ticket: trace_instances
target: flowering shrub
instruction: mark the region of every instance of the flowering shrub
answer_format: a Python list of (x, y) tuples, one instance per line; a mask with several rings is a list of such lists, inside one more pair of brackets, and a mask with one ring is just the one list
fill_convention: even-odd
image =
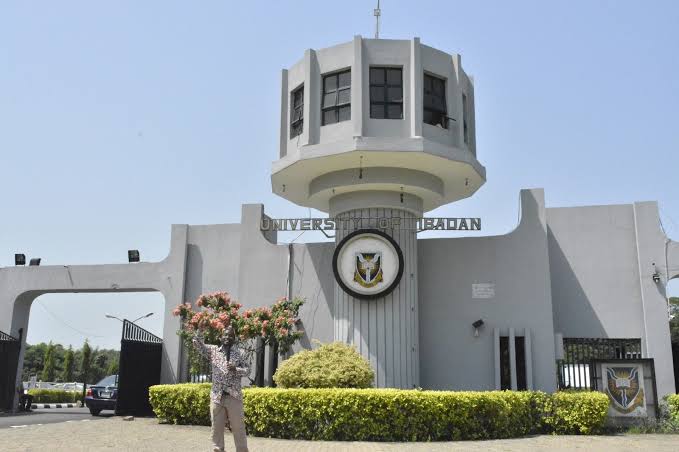
[(261, 337), (266, 344), (277, 342), (281, 353), (287, 352), (292, 344), (302, 336), (303, 332), (294, 328), (298, 320), (299, 309), (304, 301), (298, 298), (291, 300), (284, 298), (277, 300), (273, 306), (250, 309), (240, 312), (242, 305), (234, 300), (227, 292), (216, 292), (202, 295), (196, 300), (196, 306), (203, 309), (195, 311), (189, 302), (177, 306), (172, 313), (182, 319), (183, 329), (178, 333), (185, 338), (191, 337), (197, 331), (202, 333), (207, 343), (219, 343), (227, 326), (231, 325), (241, 341), (245, 341)]

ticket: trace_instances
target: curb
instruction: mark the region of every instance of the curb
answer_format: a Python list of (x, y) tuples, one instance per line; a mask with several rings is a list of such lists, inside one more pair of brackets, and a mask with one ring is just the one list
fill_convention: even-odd
[(79, 404), (75, 403), (52, 403), (48, 404), (33, 404), (31, 405), (31, 409), (40, 409), (61, 408), (74, 408), (79, 407)]

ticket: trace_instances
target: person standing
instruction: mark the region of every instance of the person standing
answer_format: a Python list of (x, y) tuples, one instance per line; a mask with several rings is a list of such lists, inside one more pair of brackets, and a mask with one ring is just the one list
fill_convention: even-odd
[(192, 342), (200, 354), (210, 360), (212, 367), (212, 386), (210, 398), (211, 429), (213, 452), (224, 452), (224, 431), (227, 419), (232, 431), (237, 452), (248, 452), (242, 398), (241, 378), (249, 374), (249, 366), (244, 358), (237, 341), (233, 327), (229, 325), (225, 330), (220, 346), (210, 345), (205, 344), (203, 336), (199, 333), (194, 334)]

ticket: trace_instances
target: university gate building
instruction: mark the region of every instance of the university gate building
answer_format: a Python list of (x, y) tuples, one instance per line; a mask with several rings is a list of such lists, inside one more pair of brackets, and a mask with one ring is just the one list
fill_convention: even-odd
[[(418, 239), (418, 232), (429, 229), (478, 231), (483, 227), (479, 218), (426, 218), (426, 211), (472, 196), (486, 182), (486, 170), (477, 157), (473, 79), (463, 70), (461, 58), (422, 44), (418, 38), (407, 40), (365, 39), (357, 35), (353, 40), (329, 48), (305, 51), (303, 58), (281, 73), (280, 143), (278, 157), (271, 166), (272, 192), (294, 203), (327, 212), (327, 219), (271, 219), (261, 204), (243, 204), (240, 224), (173, 225), (167, 258), (153, 263), (23, 267), (0, 268), (0, 330), (16, 340), (25, 341), (30, 305), (40, 294), (58, 292), (162, 292), (166, 302), (160, 380), (167, 383), (187, 380), (187, 358), (175, 333), (180, 323), (170, 309), (205, 292), (227, 290), (247, 308), (268, 304), (282, 296), (306, 298), (300, 314), (304, 336), (295, 349), (310, 348), (313, 340), (351, 343), (372, 363), (377, 387), (465, 390), (536, 389), (551, 392), (560, 387), (604, 387), (610, 381), (622, 388), (636, 377), (649, 403), (676, 391), (665, 288), (669, 280), (679, 276), (679, 245), (663, 234), (656, 202), (568, 208), (545, 207), (543, 189), (527, 189), (520, 192), (520, 219), (514, 231), (504, 235)], [(333, 242), (279, 244), (276, 238), (279, 230), (322, 230)], [(21, 353), (5, 373), (21, 382)]]

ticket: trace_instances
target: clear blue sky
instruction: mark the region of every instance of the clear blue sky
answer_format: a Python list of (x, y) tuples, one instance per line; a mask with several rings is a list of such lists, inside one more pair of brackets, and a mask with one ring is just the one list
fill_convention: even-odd
[[(139, 248), (144, 260), (158, 260), (167, 255), (171, 223), (205, 224), (239, 222), (241, 203), (261, 202), (272, 216), (308, 216), (308, 211), (276, 197), (270, 192), (269, 165), (277, 156), (280, 70), (301, 58), (306, 47), (321, 48), (349, 40), (357, 33), (369, 38), (374, 32), (373, 1), (180, 2), (174, 1), (14, 1), (0, 5), (0, 173), (2, 177), (2, 211), (0, 225), (0, 266), (13, 265), (14, 252), (43, 257), (43, 264), (66, 264), (126, 262), (126, 249)], [(519, 188), (544, 187), (549, 207), (659, 200), (663, 222), (670, 236), (679, 239), (679, 192), (676, 181), (679, 168), (679, 1), (407, 1), (383, 0), (382, 37), (406, 39), (419, 36), (425, 44), (462, 55), (464, 68), (475, 77), (478, 157), (487, 168), (488, 182), (470, 199), (436, 210), (432, 215), (482, 216), (486, 234), (506, 233), (516, 225)], [(121, 295), (52, 295), (39, 298), (31, 311), (29, 342), (53, 339), (78, 346), (87, 334), (96, 346), (118, 347), (120, 324), (103, 318), (104, 311), (130, 318), (163, 308), (159, 294)], [(160, 314), (140, 323), (160, 333)], [(321, 240), (311, 234), (299, 240)]]

